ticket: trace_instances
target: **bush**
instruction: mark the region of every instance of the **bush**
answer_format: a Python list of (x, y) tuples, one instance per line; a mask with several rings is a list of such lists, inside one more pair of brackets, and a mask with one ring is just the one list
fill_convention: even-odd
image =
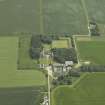
[(70, 76), (66, 75), (63, 75), (59, 76), (57, 80), (53, 80), (52, 83), (54, 86), (61, 85), (71, 85), (72, 83), (72, 78)]
[(49, 44), (53, 43), (52, 42), (52, 37), (50, 36), (43, 36), (42, 34), (41, 39), (42, 43)]
[(80, 72), (76, 70), (71, 70), (69, 73), (70, 76), (73, 77), (80, 77)]

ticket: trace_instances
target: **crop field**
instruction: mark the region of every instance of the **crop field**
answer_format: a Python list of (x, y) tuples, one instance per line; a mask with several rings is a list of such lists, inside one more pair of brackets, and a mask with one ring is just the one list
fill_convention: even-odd
[(101, 24), (105, 24), (105, 10), (104, 12), (105, 8), (105, 0), (101, 0), (101, 3), (100, 0), (85, 0), (87, 10), (90, 20), (92, 18), (93, 19), (97, 22)]
[(60, 39), (62, 40), (54, 40), (52, 43), (52, 48), (68, 48), (69, 47), (68, 44), (68, 40)]
[(18, 38), (16, 37), (1, 37), (0, 40), (0, 87), (19, 87), (24, 86), (22, 87), (27, 86), (34, 86), (45, 85), (45, 77), (42, 72), (35, 70), (17, 70), (17, 64), (18, 48)]
[(83, 8), (83, 4), (82, 6), (81, 0), (52, 0), (54, 1), (50, 0), (45, 0), (44, 5), (44, 20), (45, 28), (45, 32), (49, 34), (87, 34), (88, 32), (87, 26), (87, 22), (85, 14)]
[(32, 88), (3, 88), (1, 89), (0, 87), (0, 105), (40, 105), (40, 99), (42, 94), (40, 93), (38, 89)]
[(27, 32), (40, 33), (40, 0), (0, 0), (0, 14), (1, 12), (0, 17), (0, 33), (12, 33), (15, 32), (13, 33), (17, 32), (15, 33), (20, 32)]
[(105, 77), (105, 73), (90, 73), (92, 74), (87, 74), (87, 76), (83, 79), (76, 85), (73, 87), (66, 86), (57, 88), (53, 91), (52, 96), (52, 102), (53, 104), (51, 105), (105, 105), (105, 90), (104, 92), (105, 86), (105, 81), (104, 83)]
[(105, 65), (105, 56), (104, 58), (105, 52), (105, 41), (103, 38), (102, 41), (99, 37), (97, 41), (96, 37), (95, 39), (92, 39), (88, 38), (90, 39), (85, 38), (87, 39), (78, 40), (76, 41), (78, 52), (76, 52), (80, 55), (79, 56), (80, 61), (89, 61), (94, 64), (96, 64)]
[(0, 0), (0, 14), (1, 12), (0, 19), (0, 33), (15, 33), (22, 32), (26, 33), (45, 34), (68, 34), (70, 35), (75, 34), (79, 35), (78, 34), (84, 35), (88, 34), (88, 21), (90, 20), (94, 20), (99, 24), (99, 28), (102, 27), (102, 33), (105, 28), (105, 19), (104, 21), (105, 16), (104, 9), (105, 9), (104, 4), (105, 4), (105, 0), (96, 0), (53, 0), (30, 0)]

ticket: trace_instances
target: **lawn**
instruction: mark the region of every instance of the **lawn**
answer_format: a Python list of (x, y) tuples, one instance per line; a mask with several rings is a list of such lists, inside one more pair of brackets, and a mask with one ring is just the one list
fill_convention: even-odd
[(83, 8), (83, 4), (82, 6), (81, 0), (52, 0), (54, 1), (50, 0), (44, 0), (44, 1), (43, 5), (44, 3), (43, 11), (44, 15), (43, 17), (44, 23), (45, 33), (50, 34), (66, 34), (70, 35), (75, 34), (87, 34), (88, 32), (87, 22), (85, 14)]
[(60, 40), (53, 40), (52, 44), (52, 48), (68, 48), (69, 47), (68, 44), (68, 40), (62, 39)]
[(13, 87), (34, 86), (45, 85), (45, 77), (42, 72), (32, 69), (34, 70), (17, 70), (17, 64), (18, 48), (18, 38), (16, 37), (1, 37), (0, 40), (0, 50), (1, 48), (0, 53), (0, 87)]
[(103, 37), (102, 41), (99, 37), (97, 41), (96, 37), (95, 39), (85, 39), (87, 40), (83, 39), (81, 41), (79, 40), (76, 41), (78, 51), (79, 57), (80, 60), (83, 61), (89, 61), (94, 64), (96, 64), (105, 65), (105, 41)]
[(33, 60), (30, 58), (29, 51), (31, 44), (30, 40), (31, 42), (31, 35), (27, 35), (29, 36), (20, 36), (19, 38), (19, 42), (18, 47), (19, 45), (18, 56), (18, 69), (33, 69), (37, 68), (37, 64), (36, 60)]
[(92, 74), (87, 74), (87, 76), (83, 79), (79, 82), (81, 83), (79, 83), (73, 87), (66, 86), (62, 87), (59, 87), (55, 89), (52, 93), (52, 102), (53, 104), (51, 105), (105, 105), (105, 80), (104, 82), (105, 78), (105, 73), (90, 73)]
[(0, 17), (0, 33), (10, 33), (17, 32), (15, 33), (20, 32), (27, 32), (40, 33), (40, 26), (41, 28), (40, 23), (41, 23), (40, 20), (40, 0), (0, 0), (0, 14), (1, 12)]

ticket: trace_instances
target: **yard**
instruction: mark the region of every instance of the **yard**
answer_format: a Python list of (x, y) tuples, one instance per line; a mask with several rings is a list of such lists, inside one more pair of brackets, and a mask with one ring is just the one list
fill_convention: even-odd
[(52, 105), (104, 105), (105, 103), (105, 90), (104, 92), (105, 86), (105, 81), (104, 83), (105, 77), (105, 73), (89, 73), (91, 74), (87, 74), (87, 76), (83, 79), (76, 85), (74, 87), (64, 86), (56, 88), (52, 93)]

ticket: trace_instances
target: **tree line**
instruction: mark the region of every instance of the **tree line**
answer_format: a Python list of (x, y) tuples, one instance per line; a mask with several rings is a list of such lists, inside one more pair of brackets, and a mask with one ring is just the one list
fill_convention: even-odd
[(105, 66), (101, 65), (84, 65), (80, 67), (80, 71), (83, 72), (105, 72)]
[(50, 35), (52, 36), (44, 35), (32, 35), (31, 41), (31, 45), (29, 51), (30, 56), (33, 60), (34, 59), (38, 60), (40, 57), (40, 53), (43, 49), (43, 44), (51, 44), (52, 42), (52, 40), (56, 39), (54, 40), (59, 40), (59, 36), (57, 35)]

